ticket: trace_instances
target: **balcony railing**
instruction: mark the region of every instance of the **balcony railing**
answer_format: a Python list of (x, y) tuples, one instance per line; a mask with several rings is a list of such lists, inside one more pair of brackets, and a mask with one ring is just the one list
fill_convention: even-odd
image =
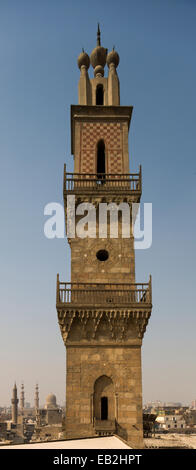
[(150, 278), (149, 283), (134, 284), (106, 283), (65, 283), (59, 281), (59, 275), (57, 275), (57, 304), (71, 304), (90, 305), (90, 306), (107, 304), (118, 305), (141, 304), (151, 304), (152, 297), (151, 288), (151, 275)]
[(66, 165), (64, 168), (64, 193), (75, 192), (87, 191), (91, 190), (100, 192), (104, 191), (105, 192), (113, 190), (118, 191), (120, 190), (141, 193), (142, 185), (142, 180), (141, 165), (139, 173), (129, 174), (103, 174), (69, 173), (66, 172)]

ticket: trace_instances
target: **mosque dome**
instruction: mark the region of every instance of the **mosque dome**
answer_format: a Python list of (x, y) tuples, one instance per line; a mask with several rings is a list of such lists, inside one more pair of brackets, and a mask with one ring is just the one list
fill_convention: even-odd
[(108, 52), (107, 58), (107, 62), (108, 68), (110, 64), (113, 63), (117, 69), (120, 60), (119, 55), (114, 49), (113, 47), (113, 49), (109, 54)]
[(46, 398), (46, 407), (50, 407), (50, 406), (54, 407), (58, 406), (56, 404), (56, 396), (54, 394), (50, 393)]
[(84, 50), (84, 48), (78, 57), (78, 65), (79, 69), (84, 65), (88, 69), (90, 65), (90, 59), (88, 55)]

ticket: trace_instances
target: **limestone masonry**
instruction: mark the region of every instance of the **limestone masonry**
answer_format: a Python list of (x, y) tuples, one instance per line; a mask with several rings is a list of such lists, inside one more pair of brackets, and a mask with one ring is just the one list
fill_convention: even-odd
[[(97, 220), (97, 238), (68, 238), (71, 250), (71, 283), (60, 282), (57, 275), (57, 305), (58, 319), (67, 354), (66, 367), (66, 404), (65, 437), (69, 439), (117, 434), (129, 443), (130, 447), (143, 447), (141, 353), (142, 340), (151, 312), (152, 305), (151, 282), (139, 284), (135, 284), (135, 264), (134, 241), (132, 230), (130, 238), (121, 238), (121, 227), (122, 219), (119, 212), (119, 238), (110, 238), (108, 216), (108, 237), (101, 239), (98, 235), (98, 216)], [(83, 50), (78, 59), (78, 65), (80, 69), (79, 92), (79, 104), (71, 107), (71, 145), (74, 158), (74, 174), (64, 172), (64, 190), (65, 216), (67, 220), (67, 195), (75, 195), (76, 210), (81, 202), (92, 202), (97, 207), (100, 202), (119, 204), (126, 201), (129, 205), (140, 202), (142, 187), (141, 168), (138, 174), (131, 174), (129, 167), (128, 135), (133, 106), (120, 106), (120, 89), (117, 71), (119, 60), (118, 54), (114, 49), (109, 53), (101, 46), (99, 26), (97, 37), (97, 46), (92, 52), (90, 58)], [(94, 78), (89, 80), (88, 69), (91, 63), (94, 70)], [(108, 77), (104, 77), (104, 68), (107, 61)], [(76, 222), (82, 217), (76, 215)]]

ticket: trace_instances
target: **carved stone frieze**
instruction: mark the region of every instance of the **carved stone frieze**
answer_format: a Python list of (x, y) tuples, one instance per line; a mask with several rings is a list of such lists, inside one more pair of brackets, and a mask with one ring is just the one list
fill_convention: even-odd
[(95, 341), (106, 340), (110, 342), (115, 341), (125, 342), (131, 339), (142, 339), (150, 316), (150, 311), (146, 310), (145, 311), (119, 310), (118, 309), (114, 310), (76, 310), (78, 309), (68, 310), (58, 309), (58, 319), (64, 343), (75, 341)]

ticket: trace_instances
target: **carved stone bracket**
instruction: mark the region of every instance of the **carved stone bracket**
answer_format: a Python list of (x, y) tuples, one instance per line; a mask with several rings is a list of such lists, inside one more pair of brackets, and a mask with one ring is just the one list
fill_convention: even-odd
[(131, 333), (131, 338), (137, 338), (142, 339), (150, 316), (150, 311), (139, 311), (112, 309), (114, 310), (76, 310), (78, 309), (70, 310), (64, 310), (58, 309), (58, 319), (61, 330), (61, 332), (64, 342), (75, 340), (87, 340), (89, 341), (94, 340), (98, 340), (100, 334), (104, 335), (108, 341), (118, 341), (122, 342), (128, 340)]
[(136, 325), (138, 333), (138, 338), (140, 338), (142, 339), (146, 330), (146, 329), (148, 322), (149, 318), (149, 314), (145, 314), (143, 317), (137, 316), (137, 318), (135, 318)]

